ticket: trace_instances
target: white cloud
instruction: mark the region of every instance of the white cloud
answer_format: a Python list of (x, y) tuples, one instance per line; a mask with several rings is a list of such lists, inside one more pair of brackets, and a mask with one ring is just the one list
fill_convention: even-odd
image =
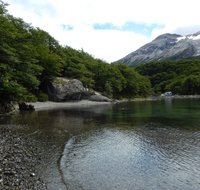
[[(79, 26), (74, 28), (74, 30), (63, 32), (60, 33), (60, 37), (58, 36), (56, 37), (60, 40), (58, 41), (63, 41), (64, 44), (73, 44), (73, 47), (78, 49), (82, 48), (97, 58), (101, 58), (105, 60), (110, 60), (115, 61), (121, 58), (125, 55), (136, 49), (147, 41), (147, 38), (144, 36), (130, 32), (117, 31), (107, 30), (94, 30), (92, 27), (88, 26), (86, 28), (85, 24), (84, 26)], [(55, 30), (55, 36), (57, 32)], [(63, 38), (64, 34), (66, 36)]]
[[(30, 23), (47, 31), (63, 44), (68, 45), (74, 48), (79, 49), (83, 48), (84, 50), (98, 58), (108, 61), (115, 61), (143, 45), (162, 33), (171, 32), (185, 33), (188, 31), (191, 33), (200, 30), (200, 24), (199, 20), (200, 16), (199, 5), (199, 0), (135, 0), (64, 0), (6, 0), (10, 5), (8, 8), (10, 13), (15, 16), (23, 18), (26, 22)], [(120, 31), (114, 30), (94, 30), (92, 26), (95, 23), (105, 24), (103, 23), (111, 23), (117, 26), (121, 26), (128, 22), (163, 25), (163, 28), (155, 28), (152, 32), (152, 36), (146, 36), (143, 34), (138, 34), (135, 32)], [(68, 31), (63, 29), (62, 25), (69, 25), (74, 27), (73, 30)]]

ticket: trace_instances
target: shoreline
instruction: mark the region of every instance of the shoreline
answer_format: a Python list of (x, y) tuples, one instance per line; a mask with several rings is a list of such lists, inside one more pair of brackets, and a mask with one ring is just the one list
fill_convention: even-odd
[[(170, 96), (152, 96), (144, 98), (123, 99), (121, 100), (114, 100), (110, 102), (100, 102), (88, 100), (73, 101), (63, 102), (55, 102), (51, 101), (41, 102), (27, 102), (28, 105), (33, 105), (35, 110), (35, 111), (48, 110), (52, 109), (69, 108), (67, 109), (74, 108), (85, 108), (93, 106), (109, 105), (126, 102), (132, 102), (151, 101), (157, 101), (173, 99), (200, 99), (200, 95), (174, 95)], [(15, 110), (9, 113), (18, 112), (19, 110), (19, 108), (17, 104), (14, 106)]]
[(128, 101), (126, 102), (130, 101), (134, 102), (147, 101), (157, 101), (172, 99), (200, 99), (200, 95), (174, 95), (170, 96), (152, 96), (144, 98), (136, 98), (128, 100), (123, 100), (119, 102), (124, 102)]
[(113, 104), (113, 102), (98, 102), (87, 100), (79, 100), (81, 101), (61, 102), (54, 102), (50, 101), (44, 102), (30, 102), (26, 103), (29, 104), (33, 105), (36, 111), (43, 110), (53, 109), (66, 108), (78, 108), (94, 106), (100, 105), (104, 105)]
[[(44, 154), (44, 149), (41, 145), (41, 141), (31, 136), (27, 135), (20, 130), (16, 130), (16, 125), (2, 124), (0, 126), (0, 189), (7, 189), (11, 190), (18, 189), (37, 189), (44, 190), (48, 189), (49, 184), (48, 177), (46, 178), (42, 172), (40, 168), (46, 167), (45, 164), (48, 159), (48, 155)], [(36, 111), (43, 110), (47, 110), (65, 108), (73, 109), (74, 108), (85, 108), (94, 106), (109, 105), (113, 104), (115, 102), (99, 102), (84, 100), (80, 101), (72, 102), (26, 102), (34, 106)], [(18, 106), (19, 105), (15, 105), (15, 112), (19, 112)]]
[[(138, 98), (130, 99), (118, 100), (110, 102), (100, 102), (88, 100), (73, 101), (65, 102), (55, 102), (51, 101), (41, 102), (29, 102), (26, 104), (30, 104), (34, 106), (35, 110), (36, 111), (52, 109), (67, 108), (84, 108), (93, 106), (114, 104), (119, 103), (127, 102), (131, 102), (150, 101), (158, 101), (168, 99), (200, 99), (200, 95), (173, 95), (171, 96), (152, 96), (144, 98)], [(15, 108), (18, 109), (18, 106)]]

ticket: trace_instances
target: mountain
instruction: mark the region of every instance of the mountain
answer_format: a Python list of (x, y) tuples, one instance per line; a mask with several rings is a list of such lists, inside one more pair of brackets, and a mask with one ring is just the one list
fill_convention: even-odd
[(168, 34), (170, 33), (164, 34), (159, 36), (151, 42), (143, 46), (137, 50), (129, 54), (123, 58), (118, 61), (116, 62), (118, 62), (134, 66), (148, 62), (152, 61), (168, 59), (176, 60), (177, 59), (189, 58), (193, 57), (198, 56), (200, 55), (200, 32), (197, 32), (197, 33), (184, 36), (176, 34)]

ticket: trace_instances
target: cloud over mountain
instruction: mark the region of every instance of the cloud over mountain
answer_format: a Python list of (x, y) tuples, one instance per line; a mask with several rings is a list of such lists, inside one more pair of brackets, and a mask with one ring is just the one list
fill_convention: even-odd
[(68, 45), (74, 48), (78, 49), (82, 48), (97, 57), (110, 62), (116, 60), (143, 45), (162, 33), (179, 31), (179, 33), (184, 33), (188, 27), (195, 30), (188, 32), (191, 33), (198, 30), (200, 14), (199, 9), (199, 0), (193, 0), (178, 1), (170, 0), (166, 1), (154, 0), (149, 1), (147, 0), (100, 0), (48, 0), (6, 0), (10, 5), (8, 9), (15, 16), (23, 18), (26, 22), (31, 22), (33, 26), (42, 28), (52, 35), (63, 44)]

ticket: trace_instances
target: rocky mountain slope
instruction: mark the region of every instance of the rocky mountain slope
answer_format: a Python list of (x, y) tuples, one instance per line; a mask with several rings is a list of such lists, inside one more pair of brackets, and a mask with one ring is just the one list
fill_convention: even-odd
[(197, 32), (197, 33), (189, 35), (184, 36), (176, 34), (168, 34), (170, 33), (164, 34), (159, 36), (151, 42), (143, 46), (137, 50), (129, 54), (123, 58), (116, 62), (119, 62), (130, 65), (135, 66), (143, 63), (152, 61), (156, 60), (173, 59), (179, 59), (195, 57), (200, 55), (200, 32)]

